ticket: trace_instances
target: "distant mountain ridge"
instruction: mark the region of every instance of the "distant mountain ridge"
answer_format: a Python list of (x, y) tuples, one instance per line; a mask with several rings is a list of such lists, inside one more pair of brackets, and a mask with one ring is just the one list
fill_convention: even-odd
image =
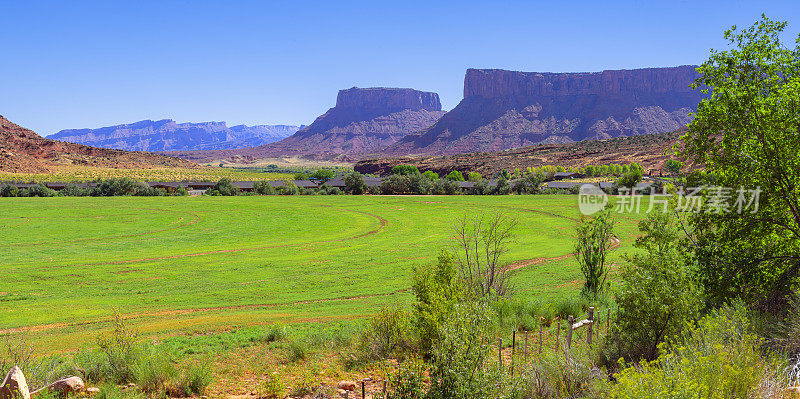
[(155, 121), (149, 120), (94, 129), (69, 129), (60, 131), (47, 138), (106, 148), (110, 148), (134, 151), (212, 150), (252, 147), (274, 142), (290, 136), (303, 127), (286, 125), (259, 125), (253, 126), (239, 125), (228, 127), (225, 122), (179, 123), (169, 119)]
[(379, 154), (387, 146), (408, 135), (430, 127), (444, 114), (438, 94), (407, 88), (387, 88), (383, 87), (365, 88), (353, 88), (338, 91), (336, 105), (318, 118), (311, 124), (285, 139), (253, 148), (225, 151), (174, 152), (173, 155), (199, 162), (206, 162), (217, 159), (238, 158), (255, 159), (269, 157), (299, 155), (317, 157), (336, 157), (341, 155), (358, 158), (371, 154)]
[(197, 164), (181, 159), (144, 152), (132, 152), (120, 150), (100, 148), (43, 138), (31, 130), (24, 128), (9, 121), (0, 114), (0, 170), (8, 172), (44, 172), (55, 171), (67, 165), (125, 169), (130, 168), (174, 167), (189, 168), (198, 168)]
[(493, 69), (468, 69), (465, 76), (464, 99), (432, 126), (417, 134), (407, 136), (384, 150), (384, 154), (399, 155), (416, 154), (441, 155), (483, 151), (496, 151), (539, 144), (558, 143), (668, 132), (679, 129), (691, 121), (690, 115), (704, 96), (699, 90), (693, 90), (688, 86), (699, 76), (694, 65), (674, 67), (625, 70), (611, 70), (589, 73), (552, 73), (522, 72)]

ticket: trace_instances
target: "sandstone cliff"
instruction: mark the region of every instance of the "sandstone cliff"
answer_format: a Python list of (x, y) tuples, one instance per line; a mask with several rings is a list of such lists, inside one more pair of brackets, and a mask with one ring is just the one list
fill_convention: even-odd
[(443, 113), (438, 94), (403, 88), (354, 88), (339, 91), (335, 106), (319, 117), (310, 125), (300, 130), (290, 137), (275, 143), (229, 153), (229, 155), (244, 155), (256, 157), (288, 155), (361, 154), (374, 154), (403, 137), (430, 127)]
[(419, 134), (407, 136), (383, 152), (390, 154), (451, 154), (478, 151), (493, 151), (544, 143), (563, 143), (591, 139), (598, 139), (675, 131), (691, 121), (690, 114), (703, 97), (699, 90), (692, 90), (689, 86), (698, 76), (694, 66), (628, 70), (612, 70), (594, 73), (535, 73), (498, 70), (469, 69), (466, 74), (463, 100), (435, 124)]
[(62, 130), (48, 138), (105, 148), (110, 148), (134, 151), (210, 150), (252, 147), (278, 141), (291, 135), (301, 128), (297, 126), (277, 125), (262, 125), (252, 126), (240, 125), (228, 127), (225, 122), (179, 123), (169, 119), (156, 121), (146, 120), (133, 123), (93, 129), (76, 129)]
[(198, 167), (194, 163), (181, 159), (143, 152), (132, 152), (99, 148), (53, 140), (44, 138), (32, 131), (19, 126), (0, 116), (0, 170), (8, 172), (45, 172), (58, 170), (59, 166), (70, 165), (75, 165), (120, 168), (146, 168), (158, 166), (162, 167), (186, 167), (191, 168)]

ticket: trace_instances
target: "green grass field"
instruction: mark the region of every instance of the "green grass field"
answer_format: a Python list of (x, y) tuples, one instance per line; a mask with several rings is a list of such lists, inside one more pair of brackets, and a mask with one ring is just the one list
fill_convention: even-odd
[[(138, 330), (149, 336), (196, 334), (261, 324), (330, 321), (368, 316), (388, 302), (409, 303), (412, 266), (432, 264), (441, 248), (449, 247), (452, 224), (462, 216), (499, 211), (519, 219), (517, 239), (507, 257), (508, 262), (526, 261), (528, 265), (514, 272), (518, 295), (527, 299), (550, 300), (579, 293), (582, 276), (571, 254), (575, 221), (579, 215), (576, 196), (453, 196), (447, 197), (329, 196), (38, 198), (5, 198), (0, 200), (0, 328), (6, 332), (24, 331), (28, 339), (48, 351), (68, 350), (91, 343), (98, 330), (107, 328), (115, 311), (125, 315)], [(617, 263), (621, 253), (630, 249), (640, 215), (618, 215), (617, 234), (622, 242), (611, 257)]]

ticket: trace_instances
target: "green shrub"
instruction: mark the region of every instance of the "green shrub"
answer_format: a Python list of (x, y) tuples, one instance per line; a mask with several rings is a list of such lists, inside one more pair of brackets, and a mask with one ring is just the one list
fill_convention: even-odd
[(414, 316), (413, 321), (418, 340), (417, 349), (424, 356), (429, 356), (434, 343), (442, 338), (441, 327), (448, 316), (453, 310), (455, 305), (464, 295), (465, 291), (459, 283), (455, 266), (455, 261), (452, 255), (442, 250), (439, 256), (437, 264), (432, 268), (428, 267), (414, 268), (412, 287), (417, 300), (414, 306)]
[(427, 397), (432, 399), (481, 398), (496, 398), (498, 391), (497, 382), (501, 375), (499, 364), (489, 361), (493, 358), (495, 340), (492, 328), (493, 324), (491, 311), (485, 304), (478, 302), (463, 302), (456, 305), (453, 311), (442, 325), (442, 338), (434, 343), (432, 364), (430, 373), (431, 383)]
[(140, 346), (138, 350), (133, 369), (134, 380), (141, 390), (149, 394), (157, 394), (166, 391), (167, 383), (177, 379), (178, 373), (172, 361), (162, 349), (152, 346)]
[(57, 192), (41, 184), (35, 184), (27, 189), (27, 197), (52, 197), (57, 195)]
[(427, 366), (420, 358), (409, 358), (404, 361), (399, 363), (395, 371), (389, 375), (388, 379), (389, 383), (388, 396), (389, 399), (421, 399), (425, 397), (425, 383)]
[(429, 170), (430, 171), (425, 171), (425, 172), (421, 174), (428, 179), (432, 181), (440, 179), (438, 173), (434, 172)]
[(700, 303), (700, 293), (691, 277), (684, 256), (678, 251), (678, 229), (671, 213), (653, 212), (639, 224), (640, 231), (645, 235), (637, 239), (635, 246), (647, 252), (629, 257), (621, 269), (622, 289), (616, 294), (620, 312), (605, 354), (605, 362), (611, 364), (621, 357), (629, 361), (641, 359), (653, 360), (658, 354), (658, 346), (671, 337), (680, 334), (683, 328), (694, 321), (699, 315)]
[(208, 193), (209, 195), (234, 196), (239, 193), (239, 189), (233, 185), (230, 178), (225, 177), (219, 180)]
[(310, 355), (310, 349), (308, 343), (301, 339), (292, 339), (287, 348), (287, 361), (291, 363), (307, 360)]
[(18, 197), (19, 195), (19, 191), (20, 191), (16, 186), (8, 185), (4, 185), (0, 190), (0, 197)]
[(366, 186), (363, 175), (358, 172), (354, 171), (344, 176), (345, 191), (351, 194), (355, 195), (359, 195), (363, 194), (366, 190)]
[(276, 195), (277, 191), (270, 183), (269, 181), (258, 181), (254, 183), (254, 191), (261, 195)]
[(401, 175), (405, 176), (414, 174), (418, 174), (420, 173), (417, 167), (412, 165), (401, 164), (393, 167), (391, 171), (391, 175)]
[(379, 188), (381, 194), (388, 195), (399, 195), (406, 194), (410, 193), (409, 180), (408, 176), (397, 174), (393, 174), (383, 179), (381, 183)]
[(209, 364), (204, 362), (192, 362), (185, 366), (181, 372), (180, 380), (177, 387), (177, 391), (173, 397), (178, 396), (182, 397), (201, 396), (204, 392), (206, 388), (212, 381), (212, 371)]
[(614, 398), (731, 398), (776, 397), (785, 392), (786, 382), (784, 377), (785, 364), (768, 354), (762, 354), (760, 350), (763, 341), (752, 333), (743, 304), (712, 312), (680, 338), (673, 341), (670, 345), (661, 344), (659, 357), (653, 362), (643, 362), (626, 367), (616, 375), (618, 383), (610, 388)]
[(492, 194), (497, 195), (506, 195), (511, 194), (512, 190), (507, 178), (507, 177), (503, 175), (499, 178), (495, 187), (491, 191)]
[(408, 349), (410, 340), (408, 336), (411, 326), (409, 316), (398, 306), (383, 306), (379, 311), (370, 321), (361, 333), (359, 337), (359, 353), (363, 354), (368, 360), (379, 360), (389, 358)]
[(607, 253), (611, 247), (613, 236), (614, 223), (609, 208), (596, 214), (592, 217), (582, 216), (576, 228), (576, 242), (574, 253), (585, 279), (583, 290), (584, 294), (596, 295), (604, 288), (607, 275), (607, 271), (605, 266)]
[(461, 171), (454, 170), (452, 171), (451, 171), (447, 174), (446, 179), (452, 181), (465, 181), (464, 177)]
[(454, 195), (461, 194), (461, 189), (457, 182), (451, 180), (443, 179), (439, 179), (433, 181), (430, 188), (430, 194), (437, 195)]
[(482, 177), (480, 173), (476, 172), (471, 172), (468, 174), (467, 181), (469, 181), (476, 182), (482, 180)]
[(294, 182), (287, 180), (283, 181), (283, 185), (278, 187), (277, 190), (280, 195), (297, 195), (300, 193), (298, 188), (294, 183)]

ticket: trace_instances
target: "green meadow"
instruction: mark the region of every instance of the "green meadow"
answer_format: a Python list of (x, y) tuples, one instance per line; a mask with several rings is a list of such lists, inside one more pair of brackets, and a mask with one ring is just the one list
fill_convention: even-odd
[[(23, 333), (39, 348), (55, 353), (91, 344), (98, 331), (108, 328), (115, 312), (122, 315), (143, 334), (154, 338), (179, 335), (195, 335), (265, 324), (331, 322), (361, 318), (374, 314), (384, 304), (409, 303), (412, 268), (433, 264), (440, 249), (452, 247), (451, 230), (460, 218), (498, 211), (518, 219), (517, 234), (505, 261), (515, 264), (515, 292), (525, 300), (552, 301), (579, 294), (583, 276), (571, 254), (575, 224), (579, 214), (576, 195), (547, 196), (256, 196), (222, 197), (105, 197), (3, 198), (0, 204), (0, 331)], [(623, 253), (629, 250), (637, 234), (638, 214), (615, 214), (620, 245), (612, 252), (611, 263), (618, 264)]]

